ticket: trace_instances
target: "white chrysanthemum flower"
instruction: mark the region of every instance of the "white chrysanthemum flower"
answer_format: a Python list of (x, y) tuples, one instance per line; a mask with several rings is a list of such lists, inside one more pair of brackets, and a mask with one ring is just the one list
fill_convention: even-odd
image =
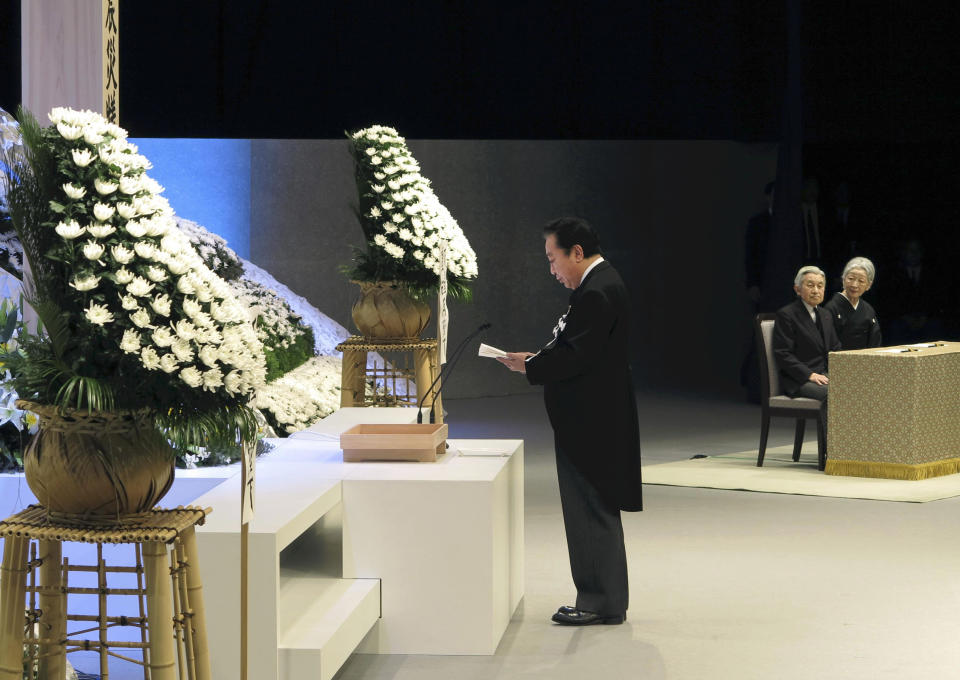
[(392, 256), (397, 259), (402, 259), (404, 255), (405, 251), (400, 247), (394, 244), (389, 243), (385, 246), (385, 250)]
[(191, 297), (185, 297), (182, 304), (182, 308), (186, 315), (192, 318), (202, 311), (202, 307), (196, 299)]
[(374, 175), (375, 179), (379, 181), (383, 180), (386, 178), (386, 174), (381, 172), (375, 172)]
[(163, 316), (169, 316), (171, 309), (171, 303), (170, 298), (165, 294), (155, 296), (150, 302), (150, 305), (154, 312)]
[(147, 347), (142, 349), (140, 356), (142, 365), (149, 370), (156, 370), (160, 368), (160, 359), (156, 350), (151, 347)]
[(377, 153), (377, 151), (375, 147), (369, 147), (365, 149), (365, 151), (367, 155), (372, 157), (373, 156)]
[(191, 366), (179, 372), (180, 378), (191, 387), (195, 388), (199, 386), (203, 383), (203, 377), (201, 373), (197, 368)]
[(147, 241), (139, 241), (134, 244), (134, 249), (137, 255), (142, 258), (148, 260), (153, 259), (154, 255), (156, 252), (156, 247), (151, 243)]
[(380, 205), (386, 211), (390, 211), (393, 207), (393, 203), (388, 201), (382, 201)]
[(383, 247), (387, 244), (387, 238), (382, 234), (376, 234), (374, 237), (374, 241), (376, 245)]
[(243, 390), (241, 377), (239, 371), (233, 370), (228, 373), (224, 378), (224, 386), (227, 392), (234, 394), (242, 392)]
[(382, 158), (376, 155), (375, 155), (370, 158), (371, 165), (378, 166), (382, 163)]
[(401, 187), (401, 183), (396, 179), (392, 179), (387, 182), (387, 186), (394, 192), (398, 191)]
[(213, 391), (218, 387), (223, 386), (223, 375), (221, 370), (217, 368), (215, 368), (203, 372), (203, 388), (206, 390)]
[(409, 204), (404, 207), (404, 212), (411, 217), (417, 214), (421, 210), (421, 206), (418, 204)]
[(69, 198), (76, 200), (83, 198), (86, 194), (86, 188), (77, 186), (71, 183), (64, 183), (62, 188)]
[(65, 239), (72, 240), (77, 238), (85, 233), (85, 228), (80, 226), (75, 220), (71, 220), (68, 222), (60, 222), (55, 228), (56, 233)]
[(155, 328), (150, 322), (150, 315), (145, 309), (141, 308), (129, 316), (131, 320), (138, 328)]
[(141, 276), (136, 276), (126, 287), (127, 292), (136, 297), (143, 297), (149, 295), (156, 286)]
[(97, 192), (101, 195), (109, 195), (116, 191), (118, 187), (116, 183), (98, 178), (94, 179), (94, 185)]
[[(132, 261), (134, 257), (134, 252), (121, 245), (116, 245), (111, 248), (111, 253), (113, 260), (119, 264), (124, 265)], [(123, 284), (130, 281), (122, 282)]]
[(140, 333), (132, 329), (125, 330), (119, 347), (126, 353), (130, 353), (139, 352), (141, 348), (141, 337)]
[(83, 138), (86, 143), (95, 146), (102, 143), (106, 138), (98, 130), (92, 129), (88, 129), (84, 131)]
[(381, 210), (376, 206), (373, 206), (370, 211), (370, 216), (374, 218), (379, 218), (382, 214)]
[(403, 228), (399, 230), (398, 235), (401, 239), (409, 241), (413, 238), (413, 233), (407, 228)]
[(172, 353), (168, 353), (161, 356), (159, 365), (160, 369), (169, 374), (177, 370), (179, 363), (176, 358)]
[(116, 232), (116, 228), (114, 226), (107, 224), (97, 224), (93, 225), (89, 225), (87, 228), (88, 233), (96, 238), (105, 238)]
[(383, 185), (371, 185), (371, 189), (375, 192), (379, 194), (384, 192), (383, 191), (387, 188)]
[(97, 287), (100, 281), (100, 277), (90, 274), (83, 274), (75, 276), (69, 285), (79, 291), (87, 291), (92, 290)]
[(167, 277), (167, 273), (162, 269), (158, 267), (154, 266), (149, 266), (146, 271), (146, 276), (153, 282), (158, 283), (164, 281)]
[(65, 139), (69, 141), (74, 141), (81, 138), (83, 135), (83, 131), (81, 127), (67, 124), (63, 122), (56, 125), (59, 134)]
[(423, 239), (419, 236), (413, 236), (415, 237), (411, 239), (411, 243), (418, 247), (423, 245)]
[(90, 260), (98, 260), (103, 254), (105, 250), (104, 246), (94, 241), (88, 241), (82, 248), (83, 255)]
[(185, 340), (192, 340), (196, 335), (196, 329), (193, 323), (186, 319), (180, 319), (176, 324), (174, 328), (177, 335)]
[(414, 257), (419, 260), (423, 260), (424, 258), (424, 254), (421, 250), (416, 250), (412, 252), (413, 257)]
[(399, 224), (403, 222), (405, 218), (405, 216), (401, 213), (395, 213), (391, 215), (391, 220), (395, 223)]
[(80, 167), (87, 167), (93, 160), (93, 154), (87, 149), (73, 149), (71, 153), (74, 164)]
[(122, 268), (115, 273), (116, 280), (119, 284), (124, 285), (131, 283), (135, 279), (135, 274), (131, 271), (124, 267), (120, 267)]
[[(182, 259), (177, 257), (173, 257), (165, 263), (169, 271), (174, 275), (181, 276), (187, 273), (190, 269), (189, 265)], [(186, 291), (180, 290), (188, 294)]]
[(120, 201), (116, 205), (116, 209), (118, 214), (125, 219), (129, 220), (137, 217), (138, 213), (137, 209), (133, 204)]
[(141, 222), (134, 220), (130, 220), (124, 226), (125, 230), (134, 238), (142, 238), (146, 233), (147, 229)]
[(180, 337), (174, 339), (171, 348), (174, 354), (181, 363), (186, 363), (192, 361), (194, 356), (194, 353), (191, 342)]
[(121, 296), (121, 305), (123, 309), (128, 311), (132, 311), (140, 309), (139, 303), (136, 298), (130, 295)]
[(94, 206), (93, 210), (94, 216), (98, 221), (103, 222), (107, 221), (115, 214), (115, 207), (99, 202), (97, 202)]
[(114, 320), (114, 316), (106, 306), (91, 302), (89, 307), (84, 310), (84, 315), (88, 321), (96, 325), (104, 325), (113, 321)]
[(134, 195), (138, 193), (142, 190), (142, 183), (139, 176), (122, 176), (119, 180), (119, 188), (122, 193), (129, 195)]
[(215, 346), (208, 344), (199, 349), (198, 358), (207, 366), (211, 368), (217, 367), (219, 352)]
[(391, 222), (388, 222), (383, 224), (383, 229), (385, 232), (390, 234), (398, 232), (398, 227)]
[(152, 332), (151, 337), (152, 340), (155, 345), (162, 348), (169, 347), (173, 342), (175, 338), (170, 328), (163, 326), (159, 326)]

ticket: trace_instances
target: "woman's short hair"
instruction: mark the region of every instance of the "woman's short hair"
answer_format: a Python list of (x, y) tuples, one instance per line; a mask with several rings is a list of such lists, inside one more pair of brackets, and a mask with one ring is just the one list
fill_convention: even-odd
[(811, 265), (806, 265), (801, 267), (796, 276), (794, 282), (795, 288), (800, 286), (804, 276), (808, 274), (815, 274), (821, 276), (826, 282), (826, 276), (823, 270), (818, 267)]
[(845, 266), (842, 273), (842, 278), (846, 278), (847, 274), (853, 269), (860, 269), (864, 271), (866, 275), (869, 284), (873, 283), (875, 275), (875, 266), (868, 258), (862, 257), (854, 257)]
[(591, 226), (586, 220), (576, 217), (564, 217), (552, 221), (543, 227), (542, 234), (545, 239), (552, 234), (556, 236), (556, 244), (568, 255), (572, 247), (579, 244), (583, 250), (584, 258), (601, 253), (599, 238)]

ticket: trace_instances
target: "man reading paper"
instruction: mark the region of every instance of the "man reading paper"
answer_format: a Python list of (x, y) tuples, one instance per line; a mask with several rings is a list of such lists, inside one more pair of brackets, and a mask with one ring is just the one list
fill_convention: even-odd
[(537, 353), (511, 352), (497, 361), (525, 375), (531, 384), (544, 386), (545, 407), (555, 434), (555, 450), (560, 494), (572, 574), (577, 591), (576, 605), (560, 607), (551, 620), (564, 625), (617, 624), (624, 622), (628, 605), (627, 565), (620, 511), (642, 511), (639, 433), (635, 397), (628, 357), (630, 305), (625, 285), (614, 268), (602, 258), (597, 235), (586, 221), (578, 218), (562, 218), (549, 223), (543, 230), (550, 271), (562, 285), (572, 290), (567, 311), (560, 319), (550, 342)]

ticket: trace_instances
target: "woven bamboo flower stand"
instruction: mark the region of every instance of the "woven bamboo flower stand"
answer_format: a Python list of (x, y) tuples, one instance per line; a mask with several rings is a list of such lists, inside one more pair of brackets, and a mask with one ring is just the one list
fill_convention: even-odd
[[(335, 347), (342, 353), (341, 407), (386, 406), (412, 406), (423, 405), (425, 419), (435, 398), (435, 417), (437, 423), (443, 423), (441, 399), (437, 393), (440, 388), (439, 382), (434, 388), (432, 396), (426, 392), (439, 374), (437, 339), (399, 339), (393, 340), (352, 336)], [(383, 366), (368, 366), (368, 352), (380, 353), (385, 359)], [(370, 382), (386, 387), (382, 395), (375, 389), (372, 395), (367, 394), (366, 385)], [(409, 394), (407, 384), (410, 379), (415, 380), (417, 395)], [(412, 354), (413, 368), (409, 367)]]
[[(32, 680), (63, 680), (66, 656), (70, 652), (91, 650), (99, 653), (101, 678), (109, 679), (108, 658), (115, 657), (143, 665), (146, 680), (210, 680), (210, 664), (195, 529), (209, 511), (194, 507), (152, 510), (111, 526), (79, 526), (50, 520), (45, 507), (34, 505), (0, 522), (0, 536), (5, 540), (0, 585), (0, 680), (21, 680), (25, 662)], [(62, 556), (62, 542), (83, 542), (97, 545), (97, 565), (74, 565)], [(103, 544), (135, 544), (135, 565), (108, 566), (103, 559)], [(130, 596), (138, 599), (139, 616), (109, 616), (107, 609), (108, 596)], [(70, 594), (98, 596), (98, 614), (69, 614), (67, 605)], [(122, 625), (139, 628), (140, 642), (108, 640), (108, 630)], [(70, 576), (79, 572), (97, 573), (97, 588), (71, 587)], [(108, 588), (107, 575), (132, 574), (136, 579), (136, 588)], [(142, 650), (142, 661), (114, 650)], [(79, 624), (77, 630), (67, 631), (68, 622)], [(84, 639), (95, 631), (96, 639)]]

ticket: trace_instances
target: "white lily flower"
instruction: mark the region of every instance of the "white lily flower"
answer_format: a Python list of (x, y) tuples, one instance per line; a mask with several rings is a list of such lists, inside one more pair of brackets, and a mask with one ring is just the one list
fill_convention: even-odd
[(64, 183), (62, 187), (69, 198), (76, 200), (83, 198), (86, 193), (86, 189), (83, 187), (79, 187), (69, 183)]
[(102, 195), (109, 195), (116, 191), (118, 187), (117, 183), (96, 178), (94, 181), (95, 188), (98, 193)]
[(88, 167), (93, 160), (93, 154), (87, 149), (73, 149), (71, 153), (74, 164), (80, 167)]
[(192, 366), (180, 371), (180, 378), (191, 387), (199, 387), (203, 382), (203, 377), (199, 370)]
[(93, 324), (102, 326), (113, 321), (114, 320), (114, 316), (106, 306), (97, 304), (91, 302), (89, 307), (84, 310), (85, 317)]
[(94, 241), (88, 241), (82, 248), (83, 255), (90, 260), (98, 260), (103, 254), (105, 250), (104, 246)]
[(91, 274), (85, 275), (78, 275), (73, 278), (69, 285), (79, 291), (88, 291), (97, 287), (100, 281), (100, 277), (95, 276)]
[(68, 240), (72, 240), (77, 238), (85, 233), (85, 228), (80, 226), (74, 219), (68, 222), (61, 222), (55, 227), (55, 231), (63, 238)]
[(125, 330), (119, 347), (126, 353), (130, 353), (139, 352), (141, 348), (141, 337), (140, 333), (132, 329)]
[(141, 352), (140, 359), (141, 357), (141, 363), (149, 370), (156, 370), (160, 368), (160, 359), (158, 353), (151, 347), (145, 347)]
[(136, 276), (133, 281), (126, 285), (126, 289), (130, 294), (139, 297), (148, 296), (155, 286), (144, 278), (140, 276)]

